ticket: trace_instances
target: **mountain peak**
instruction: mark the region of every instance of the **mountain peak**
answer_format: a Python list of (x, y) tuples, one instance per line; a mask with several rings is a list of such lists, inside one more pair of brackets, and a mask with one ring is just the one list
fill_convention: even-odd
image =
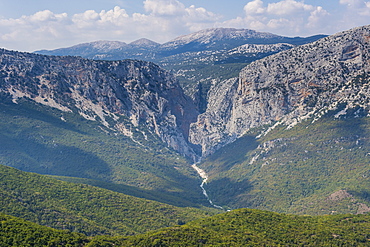
[(169, 42), (184, 43), (189, 43), (194, 41), (206, 44), (215, 41), (226, 40), (224, 39), (231, 40), (247, 39), (254, 38), (270, 38), (279, 37), (278, 35), (270, 34), (272, 33), (258, 32), (253, 30), (247, 29), (225, 28), (209, 28), (211, 29), (200, 30), (200, 31), (178, 37)]
[(126, 46), (128, 45), (124, 42), (118, 41), (113, 41), (99, 40), (101, 41), (96, 41), (89, 43), (85, 43), (85, 45), (90, 45), (91, 47), (101, 51), (107, 51), (121, 48)]
[(148, 47), (157, 46), (160, 44), (158, 43), (153, 41), (145, 38), (141, 38), (141, 39), (136, 40), (130, 43), (129, 44), (129, 45), (143, 47)]

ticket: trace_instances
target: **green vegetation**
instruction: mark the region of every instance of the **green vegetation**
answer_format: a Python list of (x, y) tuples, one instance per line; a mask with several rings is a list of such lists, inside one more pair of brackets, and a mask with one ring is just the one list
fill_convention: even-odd
[(176, 226), (140, 235), (123, 237), (97, 236), (89, 238), (81, 234), (52, 229), (16, 218), (0, 214), (0, 246), (139, 246), (230, 246), (370, 246), (370, 215), (355, 215), (305, 216), (288, 215), (251, 209), (239, 209), (233, 211), (194, 221), (182, 226)]
[[(250, 131), (246, 136), (227, 146), (208, 158), (200, 167), (206, 170), (210, 177), (209, 182), (205, 188), (215, 204), (232, 208), (245, 207), (287, 213), (316, 215), (321, 214), (352, 213), (370, 212), (370, 171), (369, 167), (370, 159), (370, 119), (365, 117), (355, 117), (349, 111), (345, 118), (334, 118), (331, 113), (315, 122), (311, 119), (290, 129), (285, 126), (279, 126), (262, 138), (255, 138), (262, 129)], [(354, 108), (353, 113), (358, 111)]]
[(161, 230), (157, 232), (120, 239), (116, 239), (121, 246), (369, 246), (370, 242), (370, 215), (352, 215), (318, 216), (314, 217), (310, 216), (300, 216), (280, 214), (271, 212), (247, 209), (240, 209), (208, 218), (191, 222), (183, 226), (173, 227)]
[(0, 213), (0, 244), (2, 247), (13, 246), (23, 246), (21, 247), (33, 246), (83, 246), (89, 242), (86, 236), (78, 233), (75, 233), (63, 230), (57, 230), (30, 222), (24, 220), (19, 218), (6, 215)]
[(169, 195), (168, 193), (159, 191), (143, 189), (135, 187), (122, 184), (118, 184), (106, 182), (98, 180), (74, 177), (56, 176), (48, 176), (60, 180), (73, 183), (85, 184), (102, 188), (132, 196), (143, 198), (160, 202), (180, 207), (199, 207), (199, 205), (182, 198), (175, 196)]
[[(76, 114), (64, 112), (23, 99), (18, 100), (18, 104), (13, 103), (3, 95), (0, 102), (0, 164), (11, 166), (26, 171), (52, 175), (75, 177), (98, 180), (105, 182), (125, 185), (156, 194), (161, 194), (158, 200), (168, 203), (197, 206), (201, 204), (208, 205), (199, 188), (200, 178), (185, 159), (168, 148), (153, 134), (148, 131), (131, 126), (134, 140), (118, 132), (106, 127), (95, 121), (87, 120)], [(129, 122), (122, 118), (118, 121)]]
[(50, 226), (57, 229), (65, 229), (90, 235), (108, 234), (113, 235), (130, 235), (145, 232), (172, 225), (182, 224), (194, 219), (214, 214), (216, 210), (209, 209), (181, 208), (157, 202), (139, 198), (83, 184), (75, 184), (57, 180), (41, 175), (24, 172), (10, 167), (0, 166), (0, 211), (8, 215), (19, 217), (43, 225)]

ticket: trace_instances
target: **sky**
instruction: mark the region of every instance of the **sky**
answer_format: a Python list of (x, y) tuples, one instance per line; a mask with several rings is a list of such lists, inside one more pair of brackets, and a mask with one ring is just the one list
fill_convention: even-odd
[(53, 49), (75, 45), (81, 43), (101, 40), (122, 41), (128, 43), (141, 38), (147, 38), (159, 43), (164, 43), (179, 36), (184, 35), (207, 28), (222, 27), (243, 28), (272, 33), (285, 36), (308, 36), (318, 34), (332, 34), (355, 27), (370, 24), (370, 0), (263, 0), (119, 0), (0, 0), (0, 47), (11, 50), (26, 51), (33, 51), (43, 49)]

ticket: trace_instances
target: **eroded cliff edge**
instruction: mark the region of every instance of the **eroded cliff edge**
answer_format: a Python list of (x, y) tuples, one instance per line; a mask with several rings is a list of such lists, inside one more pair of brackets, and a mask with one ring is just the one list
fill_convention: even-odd
[(196, 121), (198, 112), (192, 100), (185, 94), (173, 75), (152, 63), (148, 62), (130, 60), (114, 61), (96, 61), (70, 56), (59, 57), (55, 56), (47, 56), (11, 51), (1, 49), (0, 54), (0, 92), (10, 97), (16, 103), (19, 98), (25, 97), (42, 104), (57, 108), (63, 111), (76, 112), (88, 119), (99, 121), (107, 127), (116, 129), (126, 133), (130, 131), (129, 127), (124, 122), (118, 120), (123, 117), (134, 126), (144, 126), (157, 135), (173, 149), (191, 158), (196, 159), (197, 155), (187, 140), (190, 123)]
[(197, 122), (191, 124), (189, 138), (190, 142), (202, 146), (202, 152), (204, 157), (214, 152), (220, 147), (234, 141), (252, 128), (264, 125), (284, 124), (289, 127), (307, 118), (317, 118), (323, 115), (328, 110), (344, 107), (341, 114), (345, 114), (347, 109), (359, 107), (359, 114), (367, 115), (369, 110), (369, 99), (370, 91), (369, 87), (370, 31), (370, 26), (364, 26), (330, 36), (309, 44), (300, 46), (268, 57), (252, 63), (241, 71), (239, 77), (222, 82), (212, 88), (209, 94), (209, 102), (206, 112), (198, 116)]

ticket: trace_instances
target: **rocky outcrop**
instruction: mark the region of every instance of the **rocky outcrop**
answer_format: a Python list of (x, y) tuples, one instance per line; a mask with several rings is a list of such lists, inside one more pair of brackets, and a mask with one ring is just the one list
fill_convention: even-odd
[[(162, 45), (146, 39), (141, 39), (128, 44), (122, 42), (112, 41), (99, 41), (81, 44), (70, 47), (53, 50), (47, 50), (35, 51), (39, 54), (64, 56), (66, 55), (79, 56), (90, 59), (109, 60), (135, 59), (149, 61), (153, 62), (170, 71), (176, 75), (187, 95), (191, 96), (194, 100), (198, 102), (198, 107), (202, 113), (205, 109), (206, 97), (209, 87), (216, 82), (236, 76), (237, 70), (242, 69), (236, 63), (250, 63), (254, 61), (281, 51), (289, 49), (297, 45), (310, 43), (326, 35), (318, 35), (304, 38), (298, 37), (292, 38), (246, 29), (224, 28), (211, 28), (178, 37)], [(237, 67), (222, 66), (230, 63), (236, 65)]]
[(74, 57), (56, 57), (0, 50), (0, 91), (11, 96), (15, 104), (20, 97), (25, 97), (42, 104), (58, 108), (63, 111), (77, 112), (88, 119), (100, 121), (109, 128), (126, 129), (117, 121), (121, 116), (129, 120), (134, 126), (143, 125), (156, 134), (171, 147), (181, 153), (195, 159), (196, 155), (192, 148), (188, 145), (187, 139), (190, 123), (195, 121), (198, 113), (191, 99), (185, 95), (173, 75), (160, 68), (154, 63), (130, 60), (118, 61), (95, 61)]
[(369, 101), (370, 89), (369, 85), (370, 59), (370, 26), (365, 26), (324, 38), (318, 41), (282, 52), (254, 62), (243, 69), (237, 79), (225, 81), (212, 88), (209, 94), (209, 104), (205, 113), (200, 115), (197, 122), (191, 125), (190, 138), (191, 142), (202, 146), (203, 155), (207, 155), (213, 152), (219, 147), (231, 142), (245, 133), (252, 128), (267, 124), (271, 125), (284, 124), (289, 127), (307, 118), (317, 118), (323, 115), (326, 111), (344, 107), (338, 114), (351, 108), (359, 107), (365, 110), (366, 115), (370, 105)]
[[(0, 90), (12, 96), (14, 103), (20, 97), (27, 97), (37, 102), (67, 111), (78, 112), (87, 119), (98, 120), (109, 127), (129, 132), (122, 124), (117, 122), (120, 116), (126, 117), (134, 126), (143, 125), (156, 134), (172, 148), (189, 157), (197, 159), (196, 147), (201, 147), (203, 156), (207, 156), (219, 148), (235, 140), (252, 128), (264, 125), (274, 126), (284, 124), (290, 127), (304, 119), (317, 118), (325, 114), (328, 110), (337, 109), (336, 118), (345, 115), (347, 110), (358, 107), (364, 109), (356, 114), (367, 114), (370, 100), (369, 72), (370, 26), (365, 26), (324, 38), (318, 41), (281, 52), (252, 63), (241, 71), (238, 78), (229, 79), (213, 85), (208, 95), (208, 104), (205, 113), (198, 116), (198, 112), (192, 100), (184, 94), (182, 89), (171, 74), (151, 63), (131, 60), (119, 61), (95, 61), (74, 57), (56, 57), (0, 50)], [(234, 33), (222, 30), (214, 30), (231, 39), (240, 37)], [(200, 43), (208, 45), (206, 37), (212, 37), (200, 33)], [(199, 37), (195, 35), (179, 39), (185, 42)], [(249, 46), (248, 51), (265, 46)]]
[(197, 122), (191, 125), (189, 141), (194, 144), (202, 145), (202, 155), (206, 156), (212, 153), (219, 148), (234, 141), (237, 137), (237, 135), (228, 130), (228, 123), (231, 119), (231, 115), (234, 103), (234, 98), (237, 92), (238, 80), (237, 78), (232, 78), (221, 83), (210, 91), (208, 95), (208, 104), (206, 112), (198, 116)]

